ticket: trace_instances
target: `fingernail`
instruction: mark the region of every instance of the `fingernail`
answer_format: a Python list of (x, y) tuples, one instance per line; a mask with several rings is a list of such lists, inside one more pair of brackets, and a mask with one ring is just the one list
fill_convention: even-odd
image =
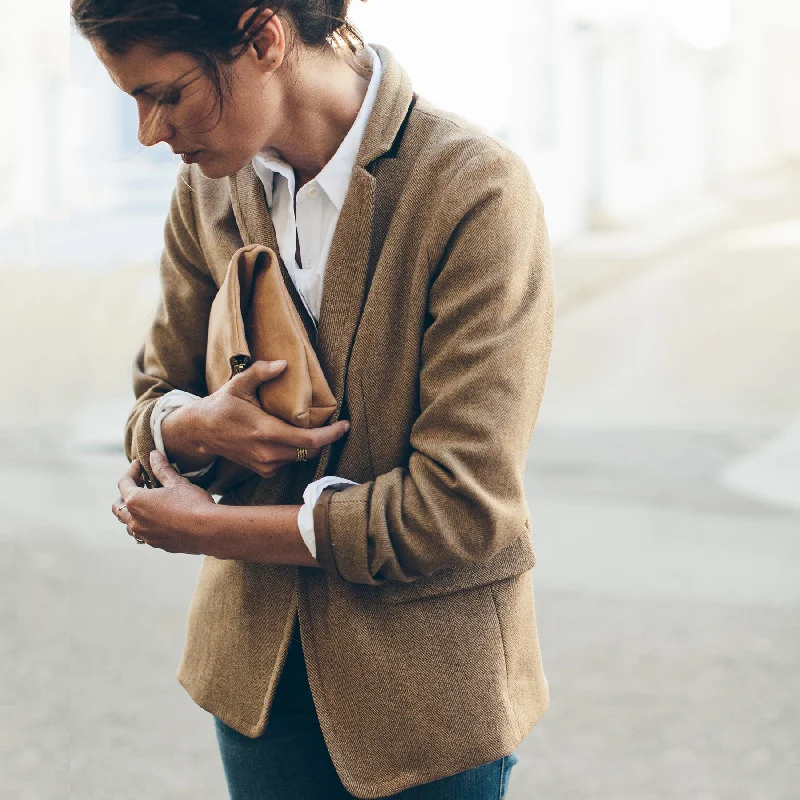
[(351, 426), (350, 427), (350, 422), (346, 421), (345, 420), (344, 425), (345, 431), (349, 431)]
[(283, 367), (287, 365), (287, 361), (284, 359), (280, 359), (282, 360), (276, 360), (271, 362), (271, 367), (276, 369), (279, 368)]

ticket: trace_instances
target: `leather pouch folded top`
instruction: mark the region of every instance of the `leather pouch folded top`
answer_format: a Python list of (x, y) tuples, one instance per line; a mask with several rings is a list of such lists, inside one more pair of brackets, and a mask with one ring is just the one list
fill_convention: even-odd
[[(336, 408), (336, 401), (328, 385), (301, 318), (287, 290), (275, 251), (262, 245), (246, 245), (236, 250), (229, 263), (226, 276), (211, 307), (206, 358), (206, 381), (209, 392), (215, 392), (235, 374), (244, 370), (254, 361), (285, 359), (288, 365), (278, 377), (261, 385), (258, 391), (259, 402), (265, 411), (297, 427), (308, 428), (323, 426)], [(253, 475), (245, 468), (219, 458), (216, 469), (215, 483), (234, 484)]]

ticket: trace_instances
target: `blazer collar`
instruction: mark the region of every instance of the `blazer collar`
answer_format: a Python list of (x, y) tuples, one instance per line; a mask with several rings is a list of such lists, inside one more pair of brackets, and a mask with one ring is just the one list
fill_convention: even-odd
[[(382, 71), (376, 99), (365, 130), (356, 160), (354, 171), (370, 168), (373, 162), (391, 150), (397, 137), (411, 101), (413, 92), (409, 76), (390, 51), (385, 46), (370, 43), (381, 59)], [(245, 244), (261, 243), (277, 249), (274, 229), (270, 220), (263, 185), (249, 161), (241, 170), (228, 177), (234, 213)], [(347, 213), (346, 202), (341, 213)]]
[(384, 155), (392, 149), (406, 114), (413, 95), (411, 80), (406, 72), (388, 49), (382, 45), (371, 44), (380, 57), (382, 65), (382, 74), (374, 106), (367, 125), (356, 162), (356, 166), (366, 168), (375, 160)]
[[(341, 413), (347, 365), (366, 297), (375, 197), (376, 180), (371, 171), (376, 161), (393, 150), (414, 95), (409, 76), (387, 48), (377, 44), (371, 44), (381, 59), (382, 73), (373, 109), (367, 124), (335, 231), (326, 267), (315, 347), (320, 363), (337, 402), (337, 408), (329, 422), (335, 422)], [(277, 239), (267, 207), (264, 187), (249, 161), (240, 171), (229, 177), (232, 207), (244, 244), (262, 243), (278, 253)], [(320, 459), (315, 479), (324, 474), (330, 450), (326, 446)], [(284, 281), (291, 281), (281, 259)], [(308, 316), (304, 308), (297, 308), (301, 316)]]

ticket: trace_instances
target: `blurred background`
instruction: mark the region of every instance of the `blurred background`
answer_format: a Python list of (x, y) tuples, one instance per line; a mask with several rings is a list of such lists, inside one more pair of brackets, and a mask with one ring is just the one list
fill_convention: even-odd
[[(522, 746), (511, 783), (510, 800), (787, 800), (800, 797), (800, 270), (800, 5), (790, 0), (499, 0), (493, 3), (375, 0), (351, 10), (367, 41), (389, 46), (427, 98), (476, 122), (523, 154), (543, 198), (554, 247), (559, 317), (550, 379), (527, 470), (538, 563), (533, 578), (552, 707)], [(166, 144), (146, 149), (137, 144), (135, 103), (113, 85), (88, 45), (71, 32), (66, 4), (49, 0), (30, 5), (0, 0), (0, 93), (5, 101), (0, 136), (0, 486), (0, 710), (0, 795), (8, 800), (225, 798), (226, 794), (209, 715), (194, 705), (174, 678), (199, 558), (135, 547), (108, 510), (126, 462), (120, 439), (132, 396), (129, 367), (156, 304), (163, 226), (178, 166)]]

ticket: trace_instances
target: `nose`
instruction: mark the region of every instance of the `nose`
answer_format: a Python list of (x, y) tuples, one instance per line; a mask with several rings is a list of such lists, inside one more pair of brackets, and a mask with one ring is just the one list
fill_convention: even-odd
[(168, 123), (164, 109), (156, 104), (151, 104), (147, 106), (140, 104), (138, 108), (139, 112), (138, 141), (145, 147), (152, 146), (173, 137), (174, 131)]

